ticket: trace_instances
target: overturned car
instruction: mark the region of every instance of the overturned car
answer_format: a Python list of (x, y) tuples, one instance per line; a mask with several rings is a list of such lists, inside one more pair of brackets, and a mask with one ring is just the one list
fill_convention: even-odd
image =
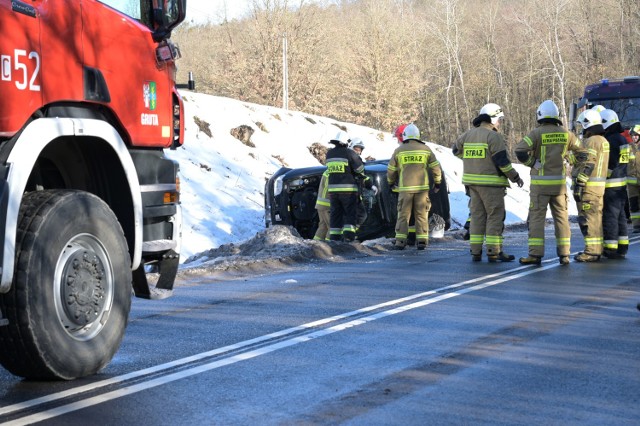
[[(265, 224), (267, 228), (273, 225), (286, 225), (293, 226), (303, 238), (312, 239), (317, 228), (319, 220), (315, 206), (322, 174), (326, 169), (325, 165), (295, 169), (281, 167), (265, 184)], [(357, 232), (357, 238), (362, 241), (382, 237), (393, 237), (395, 233), (395, 225), (397, 217), (397, 193), (393, 192), (387, 181), (387, 165), (389, 160), (365, 162), (365, 173), (380, 190), (375, 197), (372, 190), (363, 190), (363, 199), (367, 214), (367, 218)], [(432, 205), (429, 215), (430, 236), (434, 237), (439, 236), (450, 227), (450, 211), (447, 184), (443, 172), (440, 192), (429, 191)]]

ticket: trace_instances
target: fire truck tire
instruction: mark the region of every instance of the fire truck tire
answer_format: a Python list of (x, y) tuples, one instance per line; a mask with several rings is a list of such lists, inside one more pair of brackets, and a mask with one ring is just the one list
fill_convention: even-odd
[(46, 190), (29, 193), (23, 199), (20, 210), (16, 244), (16, 260), (14, 277), (11, 289), (8, 293), (0, 295), (0, 305), (10, 324), (0, 328), (0, 363), (13, 374), (30, 379), (69, 380), (96, 373), (109, 363), (119, 347), (123, 337), (131, 304), (131, 262), (126, 241), (120, 224), (106, 203), (90, 193), (71, 190)]

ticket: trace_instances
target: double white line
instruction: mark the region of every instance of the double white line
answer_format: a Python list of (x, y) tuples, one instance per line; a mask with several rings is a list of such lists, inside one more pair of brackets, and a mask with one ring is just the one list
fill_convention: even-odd
[[(488, 275), (356, 310), (265, 335), (167, 363), (34, 399), (0, 408), (0, 416), (6, 416), (24, 410), (31, 410), (40, 405), (47, 404), (110, 386), (115, 386), (130, 381), (137, 381), (137, 383), (95, 396), (89, 396), (83, 399), (40, 412), (15, 418), (3, 425), (24, 425), (46, 420), (112, 400), (242, 361), (253, 358), (390, 316), (456, 297), (560, 266), (556, 258), (545, 261), (541, 267), (521, 266), (498, 273)], [(220, 359), (206, 361), (207, 359), (221, 356), (228, 354)], [(630, 244), (637, 244), (639, 238)], [(199, 365), (188, 366), (195, 363)]]

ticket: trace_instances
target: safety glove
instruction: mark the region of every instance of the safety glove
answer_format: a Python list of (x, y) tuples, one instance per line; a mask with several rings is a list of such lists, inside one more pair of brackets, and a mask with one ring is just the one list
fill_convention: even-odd
[(576, 202), (580, 202), (582, 200), (584, 191), (586, 184), (583, 182), (576, 180), (576, 181), (573, 188), (574, 199)]

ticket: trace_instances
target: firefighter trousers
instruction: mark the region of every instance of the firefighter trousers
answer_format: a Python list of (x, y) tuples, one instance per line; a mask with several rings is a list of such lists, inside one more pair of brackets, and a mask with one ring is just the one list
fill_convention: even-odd
[(346, 241), (352, 241), (355, 239), (356, 225), (356, 212), (358, 200), (358, 192), (331, 192), (329, 197), (330, 199), (330, 240), (335, 241), (340, 241), (344, 239)]
[(632, 184), (628, 184), (627, 187), (629, 202), (630, 217), (632, 222), (633, 229), (633, 233), (640, 232), (640, 185)]
[(496, 256), (502, 251), (502, 247), (505, 212), (505, 205), (504, 200), (506, 187), (478, 186), (469, 186), (470, 204), (470, 250), (472, 255), (481, 255), (483, 244), (486, 240), (487, 255)]
[(625, 205), (627, 198), (627, 192), (625, 187), (619, 188), (609, 188), (605, 190), (603, 201), (603, 217), (602, 221), (603, 229), (603, 248), (608, 251), (612, 251), (624, 255), (628, 252), (629, 240), (626, 215), (625, 212)]
[(319, 222), (317, 230), (314, 237), (314, 240), (321, 241), (329, 240), (329, 234), (330, 212), (330, 208), (324, 206), (317, 208), (319, 218)]
[(532, 189), (530, 197), (530, 205), (528, 217), (528, 239), (529, 255), (536, 257), (543, 257), (545, 252), (545, 226), (547, 209), (547, 205), (551, 212), (553, 220), (555, 233), (557, 256), (569, 256), (570, 252), (570, 244), (571, 232), (568, 217), (568, 199), (567, 194), (548, 195), (538, 194)]
[(428, 215), (431, 205), (428, 191), (422, 191), (414, 193), (400, 192), (398, 196), (398, 217), (396, 223), (396, 246), (405, 246), (407, 242), (409, 226), (409, 221), (413, 213), (415, 219), (416, 237), (417, 244), (427, 244), (429, 232)]
[(578, 221), (582, 235), (583, 233), (585, 244), (584, 253), (591, 255), (595, 255), (599, 256), (602, 254), (603, 234), (602, 225), (603, 195), (598, 193), (586, 192), (583, 195), (582, 200), (577, 203), (578, 213)]

